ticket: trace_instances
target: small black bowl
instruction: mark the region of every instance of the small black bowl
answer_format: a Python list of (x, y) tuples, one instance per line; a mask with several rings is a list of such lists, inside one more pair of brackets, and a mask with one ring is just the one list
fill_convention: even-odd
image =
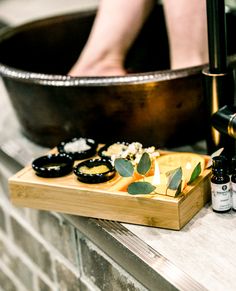
[[(74, 168), (74, 172), (77, 177), (79, 181), (86, 183), (94, 184), (97, 183), (102, 183), (108, 181), (114, 177), (116, 172), (113, 166), (112, 165), (108, 160), (104, 159), (91, 159), (80, 163)], [(95, 171), (93, 174), (92, 169), (96, 170), (96, 167), (100, 167), (98, 166), (104, 166), (108, 169), (103, 172), (97, 172)], [(87, 172), (83, 171), (83, 167), (87, 168)]]
[(64, 176), (72, 172), (74, 162), (72, 158), (68, 155), (59, 153), (60, 154), (51, 154), (44, 156), (42, 156), (36, 159), (32, 162), (32, 167), (38, 176), (48, 178), (59, 177)]
[[(75, 137), (75, 138), (69, 140), (63, 141), (57, 146), (59, 153), (64, 153), (71, 156), (74, 160), (80, 160), (92, 157), (96, 154), (97, 147), (98, 145), (96, 141), (90, 138), (86, 138), (80, 137), (79, 138)], [(86, 149), (82, 149), (85, 145)], [(81, 150), (80, 148), (81, 145)]]
[(110, 160), (111, 159), (111, 155), (106, 155), (105, 153), (109, 148), (110, 147), (116, 144), (121, 145), (127, 146), (130, 144), (126, 142), (113, 142), (115, 143), (108, 144), (99, 149), (98, 154), (101, 158), (102, 158)]

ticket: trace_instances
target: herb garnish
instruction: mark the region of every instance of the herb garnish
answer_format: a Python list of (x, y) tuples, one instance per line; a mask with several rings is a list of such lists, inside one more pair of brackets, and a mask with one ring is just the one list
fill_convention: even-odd
[[(148, 194), (152, 193), (159, 194), (155, 192), (156, 187), (150, 183), (144, 180), (149, 171), (151, 167), (151, 161), (150, 157), (148, 153), (144, 152), (141, 157), (137, 165), (134, 166), (131, 161), (123, 158), (118, 158), (114, 161), (114, 165), (117, 172), (123, 177), (131, 177), (134, 175), (135, 171), (143, 177), (143, 181), (139, 181), (130, 183), (127, 190), (129, 194), (135, 195), (142, 194)], [(168, 189), (176, 190), (175, 197), (181, 193), (182, 184), (183, 172), (181, 167), (173, 170), (166, 173), (166, 175), (168, 178), (166, 193), (167, 194)], [(190, 179), (187, 184), (191, 183), (200, 175), (201, 171), (201, 163), (199, 162), (192, 172)]]

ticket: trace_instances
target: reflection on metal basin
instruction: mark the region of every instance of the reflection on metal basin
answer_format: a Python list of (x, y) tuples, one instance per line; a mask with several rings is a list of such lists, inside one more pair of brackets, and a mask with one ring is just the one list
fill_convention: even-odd
[[(3, 29), (0, 34), (0, 71), (13, 106), (16, 112), (24, 134), (36, 143), (47, 146), (55, 146), (62, 140), (76, 136), (92, 137), (99, 142), (108, 143), (115, 141), (141, 141), (144, 145), (169, 146), (176, 146), (184, 144), (189, 144), (204, 138), (204, 103), (201, 85), (201, 76), (202, 66), (177, 70), (169, 70), (169, 61), (168, 42), (162, 10), (162, 6), (157, 6), (147, 21), (144, 27), (127, 56), (126, 67), (130, 74), (122, 77), (70, 77), (66, 74), (77, 58), (87, 39), (95, 16), (95, 11), (82, 12), (43, 19), (13, 28)], [(234, 66), (236, 59), (233, 54), (230, 61)]]

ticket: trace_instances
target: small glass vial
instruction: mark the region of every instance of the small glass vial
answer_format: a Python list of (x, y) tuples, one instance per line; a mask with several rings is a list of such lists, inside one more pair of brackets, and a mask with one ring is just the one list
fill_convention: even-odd
[(235, 212), (236, 210), (236, 157), (235, 155), (232, 159), (231, 164), (232, 171), (231, 182), (231, 187), (232, 203), (232, 208)]
[(224, 213), (230, 211), (232, 202), (231, 197), (231, 195), (230, 178), (228, 174), (228, 164), (227, 159), (223, 156), (218, 156), (213, 158), (212, 165), (211, 189), (212, 205), (213, 212), (214, 211), (220, 213)]

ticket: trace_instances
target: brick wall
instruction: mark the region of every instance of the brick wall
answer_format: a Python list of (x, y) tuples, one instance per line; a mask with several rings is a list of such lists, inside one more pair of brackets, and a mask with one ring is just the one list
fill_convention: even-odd
[(123, 290), (146, 290), (141, 284), (132, 277), (120, 266), (109, 257), (97, 246), (66, 220), (63, 216), (56, 213), (27, 209), (13, 207), (9, 200), (6, 188), (6, 179), (1, 165), (0, 170), (0, 275), (0, 290), (9, 291), (17, 290), (18, 291), (41, 291), (56, 290), (69, 291), (80, 290), (84, 291), (91, 290)]

